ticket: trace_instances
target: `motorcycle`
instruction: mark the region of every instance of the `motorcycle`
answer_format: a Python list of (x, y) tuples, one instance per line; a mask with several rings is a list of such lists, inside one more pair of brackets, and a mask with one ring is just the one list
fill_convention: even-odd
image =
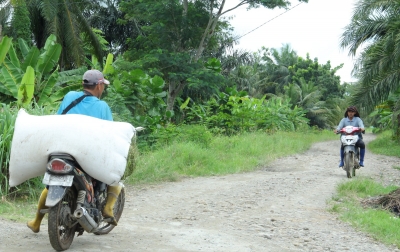
[(38, 207), (35, 218), (27, 223), (28, 228), (37, 233), (44, 215), (48, 213), (48, 233), (51, 245), (56, 250), (60, 251), (68, 249), (72, 243), (76, 232), (79, 237), (85, 232), (97, 235), (104, 235), (112, 231), (122, 215), (125, 202), (125, 190), (121, 180), (126, 168), (130, 149), (135, 144), (137, 132), (145, 129), (142, 127), (135, 127), (129, 123), (104, 120), (89, 116), (78, 114), (34, 116), (28, 114), (24, 109), (20, 109), (15, 121), (9, 165), (9, 182), (10, 188), (16, 186), (32, 178), (43, 176), (43, 182), (46, 186), (39, 198)]
[[(106, 203), (108, 185), (94, 179), (86, 173), (78, 163), (73, 156), (65, 153), (52, 153), (49, 156), (45, 174), (42, 181), (48, 187), (48, 192), (45, 205), (49, 208), (39, 210), (43, 214), (48, 213), (48, 233), (51, 245), (55, 250), (60, 251), (68, 249), (72, 243), (76, 232), (78, 236), (82, 235), (84, 231), (98, 235), (103, 235), (109, 233), (115, 226), (108, 223), (109, 219), (105, 219), (102, 215), (102, 212)], [(113, 208), (114, 217), (117, 223), (122, 214), (125, 201), (125, 191), (121, 182), (122, 189)]]
[(359, 160), (359, 148), (355, 146), (359, 138), (358, 132), (361, 132), (361, 128), (352, 126), (347, 126), (339, 130), (337, 134), (342, 134), (340, 139), (341, 139), (342, 146), (344, 147), (344, 164), (343, 168), (346, 172), (348, 178), (353, 178), (356, 174), (356, 169), (360, 169)]

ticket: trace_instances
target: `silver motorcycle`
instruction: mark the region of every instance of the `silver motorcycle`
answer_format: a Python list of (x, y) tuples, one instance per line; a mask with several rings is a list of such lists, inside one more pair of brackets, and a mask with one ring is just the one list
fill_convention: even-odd
[(344, 164), (343, 168), (346, 172), (348, 178), (353, 178), (356, 174), (356, 169), (360, 169), (359, 160), (359, 149), (360, 148), (356, 147), (356, 144), (359, 139), (359, 137), (358, 133), (361, 132), (361, 128), (352, 126), (346, 126), (337, 132), (339, 133), (337, 134), (342, 134), (340, 138), (342, 145), (344, 148)]

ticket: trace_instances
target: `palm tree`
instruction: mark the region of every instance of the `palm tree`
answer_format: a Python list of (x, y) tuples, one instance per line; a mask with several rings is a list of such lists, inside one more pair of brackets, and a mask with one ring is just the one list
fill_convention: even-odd
[(101, 64), (104, 55), (101, 44), (96, 34), (92, 31), (92, 27), (86, 20), (92, 15), (96, 6), (98, 6), (98, 1), (86, 0), (25, 0), (28, 7), (34, 42), (38, 48), (44, 48), (47, 37), (51, 34), (55, 34), (57, 38), (57, 42), (61, 44), (62, 48), (62, 54), (60, 58), (60, 66), (62, 70), (74, 69), (85, 64), (85, 53), (81, 36), (82, 33), (86, 35), (95, 49), (95, 55)]
[(297, 53), (291, 48), (289, 44), (283, 44), (281, 48), (278, 49), (272, 48), (271, 49), (263, 48), (263, 59), (266, 63), (265, 64), (267, 70), (265, 74), (269, 76), (270, 83), (265, 91), (269, 92), (273, 92), (275, 94), (284, 93), (284, 86), (288, 85), (291, 81), (291, 77), (289, 67), (295, 65), (298, 59)]
[(357, 85), (350, 101), (352, 104), (356, 104), (370, 112), (377, 105), (386, 100), (391, 93), (398, 89), (400, 81), (400, 24), (398, 16), (400, 5), (400, 1), (374, 0), (361, 0), (356, 4), (351, 23), (346, 27), (341, 39), (341, 48), (349, 48), (349, 54), (354, 56), (357, 53), (361, 53), (353, 71), (359, 79), (359, 83)]
[(98, 28), (103, 32), (105, 40), (107, 40), (109, 44), (109, 47), (114, 55), (121, 54), (128, 49), (128, 45), (129, 39), (136, 38), (139, 34), (136, 24), (134, 19), (130, 20), (124, 20), (125, 14), (119, 6), (122, 0), (98, 0), (98, 2), (102, 2), (96, 8), (95, 12), (88, 18), (92, 26)]
[(295, 82), (289, 84), (284, 87), (285, 91), (285, 96), (289, 98), (292, 105), (292, 108), (299, 107), (306, 111), (306, 116), (309, 120), (309, 124), (312, 126), (317, 126), (321, 128), (326, 128), (332, 126), (329, 120), (331, 110), (327, 107), (327, 103), (321, 99), (322, 93), (314, 83), (310, 81), (305, 81), (303, 77), (299, 81), (298, 80), (299, 84), (293, 83)]

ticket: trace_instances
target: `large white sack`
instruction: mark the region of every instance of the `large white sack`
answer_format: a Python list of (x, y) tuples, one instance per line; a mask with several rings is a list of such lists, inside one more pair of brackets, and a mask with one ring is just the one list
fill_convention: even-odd
[(131, 140), (135, 133), (135, 129), (130, 123), (107, 121), (88, 116), (74, 114), (39, 116), (29, 115), (25, 110), (21, 109), (17, 115), (12, 143), (9, 170), (10, 174), (9, 183), (10, 186), (16, 186), (31, 178), (45, 174), (49, 154), (56, 152), (60, 152), (67, 153), (73, 156), (87, 173), (94, 178), (110, 185), (117, 185), (124, 173), (126, 166)]

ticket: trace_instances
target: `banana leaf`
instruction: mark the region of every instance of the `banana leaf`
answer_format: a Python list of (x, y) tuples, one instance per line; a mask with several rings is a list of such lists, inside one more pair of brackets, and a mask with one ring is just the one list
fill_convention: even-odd
[(19, 86), (18, 93), (18, 104), (24, 106), (24, 107), (30, 104), (34, 94), (35, 74), (35, 73), (34, 69), (30, 66), (28, 66), (24, 75), (22, 79), (21, 85)]
[(39, 56), (40, 52), (38, 48), (36, 47), (32, 47), (27, 53), (25, 57), (25, 59), (22, 65), (21, 64), (21, 69), (24, 71), (26, 71), (26, 69), (29, 65), (30, 66), (34, 68), (35, 68), (38, 61)]
[(14, 49), (13, 45), (12, 44), (8, 52), (9, 58), (10, 60), (13, 64), (14, 65), (18, 68), (20, 68), (20, 62)]
[(51, 99), (48, 97), (50, 96), (57, 81), (58, 75), (58, 67), (49, 77), (47, 80), (42, 83), (42, 88), (39, 95), (38, 94), (39, 99), (38, 103), (39, 105), (43, 105), (47, 103), (51, 103)]
[(22, 78), (22, 73), (20, 72), (20, 68), (16, 67), (11, 61), (6, 58), (3, 63), (3, 67), (1, 69), (2, 81), (5, 88), (12, 94), (15, 99), (17, 99), (18, 95), (18, 88), (21, 82)]
[(8, 52), (11, 45), (12, 39), (6, 36), (2, 38), (0, 45), (0, 65), (2, 64)]
[(62, 48), (60, 44), (54, 44), (49, 46), (48, 46), (45, 52), (41, 55), (40, 54), (38, 64), (37, 66), (38, 80), (40, 80), (42, 76), (52, 71), (57, 64), (61, 53)]
[(24, 40), (20, 38), (19, 37), (18, 42), (21, 53), (24, 59), (25, 57), (26, 59), (27, 54), (29, 53), (30, 49), (28, 45), (25, 40)]
[(103, 70), (103, 74), (105, 75), (109, 74), (113, 74), (114, 72), (114, 67), (112, 66), (113, 60), (113, 54), (109, 53), (107, 56), (106, 63)]
[(59, 101), (59, 100), (63, 99), (64, 96), (70, 91), (74, 91), (82, 89), (82, 84), (80, 83), (78, 84), (73, 84), (66, 87), (64, 87), (58, 90), (50, 97), (50, 101), (53, 102)]

